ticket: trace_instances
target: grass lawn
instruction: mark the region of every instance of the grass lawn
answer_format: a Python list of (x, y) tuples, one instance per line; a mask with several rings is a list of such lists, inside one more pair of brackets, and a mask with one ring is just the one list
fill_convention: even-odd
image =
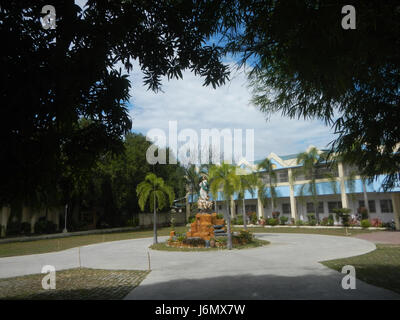
[(10, 278), (0, 279), (0, 299), (9, 300), (13, 299), (52, 300), (66, 300), (70, 299), (77, 300), (93, 300), (102, 299), (113, 300), (122, 299), (146, 277), (149, 271), (131, 270), (105, 270), (97, 269), (77, 268), (68, 270), (56, 271), (56, 289), (52, 290), (44, 290), (41, 285), (44, 274), (37, 274)]
[[(167, 246), (167, 242), (161, 242), (163, 243), (154, 244), (149, 247), (154, 250), (173, 251), (191, 252), (196, 251), (203, 251), (201, 252), (207, 251), (224, 250), (228, 250), (225, 248), (189, 248), (185, 247), (179, 248), (180, 247)], [(262, 246), (267, 245), (271, 242), (265, 240), (255, 239), (254, 240), (254, 241), (250, 243), (243, 245), (234, 245), (233, 249), (243, 249), (259, 247)]]
[(324, 265), (340, 272), (344, 265), (351, 265), (355, 267), (356, 274), (356, 278), (376, 286), (381, 287), (400, 293), (400, 245), (377, 244), (377, 249), (372, 252), (363, 255), (342, 259), (326, 261), (320, 262)]
[[(252, 227), (247, 229), (253, 233), (289, 233), (312, 234), (330, 235), (335, 236), (347, 236), (345, 229), (341, 228), (340, 229), (325, 227), (327, 228), (291, 228), (279, 227), (275, 228), (273, 227), (269, 228), (257, 227)], [(376, 232), (375, 230), (353, 229), (348, 228), (349, 237), (354, 235), (367, 233)], [(242, 230), (244, 228), (233, 228), (234, 231)]]
[[(153, 229), (148, 229), (150, 230), (114, 233), (102, 234), (97, 234), (81, 236), (73, 236), (64, 238), (40, 240), (23, 242), (5, 243), (0, 245), (0, 257), (18, 256), (22, 255), (35, 254), (59, 251), (81, 246), (98, 243), (105, 242), (140, 238), (151, 237), (153, 236)], [(164, 228), (158, 228), (158, 236), (168, 236), (171, 229), (172, 228), (166, 227)], [(175, 228), (178, 233), (185, 232), (187, 228), (183, 226)]]

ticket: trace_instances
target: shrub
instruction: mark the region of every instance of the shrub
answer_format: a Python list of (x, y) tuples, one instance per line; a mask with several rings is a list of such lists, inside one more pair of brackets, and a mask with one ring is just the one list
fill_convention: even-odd
[(216, 215), (217, 220), (218, 219), (223, 219), (224, 217), (224, 215), (219, 213)]
[[(205, 246), (205, 240), (200, 238), (184, 238), (182, 241), (182, 243), (188, 245), (196, 247)], [(178, 238), (179, 240), (179, 237)]]
[(243, 225), (243, 218), (240, 216), (238, 216), (231, 220), (231, 223), (234, 225)]
[(321, 221), (321, 223), (320, 221), (321, 226), (327, 226), (328, 224), (329, 217), (328, 219), (328, 217), (324, 217)]
[(383, 224), (381, 220), (377, 218), (375, 218), (371, 220), (371, 226), (374, 227), (382, 227)]
[(245, 243), (248, 243), (253, 241), (253, 235), (250, 231), (244, 230), (242, 230), (239, 232), (239, 236), (241, 240)]
[(7, 236), (18, 235), (20, 234), (21, 229), (21, 225), (19, 221), (10, 221), (7, 225), (6, 232)]
[(31, 231), (31, 224), (28, 222), (23, 222), (22, 224), (21, 222), (20, 230), (21, 234), (29, 234)]
[(329, 214), (328, 219), (328, 224), (329, 226), (333, 226), (334, 224), (334, 218), (332, 214)]
[(357, 210), (358, 214), (361, 216), (361, 220), (365, 220), (369, 218), (368, 213), (368, 209), (365, 207), (359, 207)]
[(304, 224), (302, 220), (297, 220), (296, 222), (296, 226), (302, 226)]
[(336, 215), (337, 220), (340, 221), (341, 218), (342, 224), (342, 225), (347, 227), (351, 224), (349, 223), (350, 217), (350, 215), (351, 209), (346, 208), (343, 208), (339, 209), (333, 209), (333, 210)]
[(267, 220), (267, 224), (273, 226), (275, 226), (279, 224), (279, 220), (274, 218), (270, 218)]
[(273, 213), (272, 211), (272, 216), (273, 218), (278, 219), (280, 215), (280, 212), (278, 211), (274, 211)]
[[(196, 217), (193, 215), (192, 215), (188, 217), (188, 221), (189, 223), (193, 223), (195, 221)], [(217, 216), (218, 218), (218, 215)]]
[(281, 225), (285, 225), (289, 219), (289, 218), (285, 216), (281, 216), (283, 217), (280, 217), (280, 223)]
[(253, 224), (257, 224), (258, 219), (256, 214), (255, 212), (252, 212), (248, 213), (248, 215), (250, 218), (251, 223)]
[(350, 219), (349, 221), (349, 225), (352, 226), (358, 226), (359, 225), (359, 221), (358, 220), (353, 218), (354, 219)]
[(34, 229), (35, 233), (40, 234), (44, 234), (55, 233), (57, 228), (56, 224), (52, 223), (54, 222), (48, 221), (45, 217), (41, 217), (35, 224)]
[(177, 241), (182, 242), (186, 240), (187, 239), (185, 235), (183, 234), (178, 234), (176, 235)]
[(364, 228), (369, 228), (371, 225), (370, 221), (367, 219), (363, 219), (365, 220), (361, 220), (361, 227)]
[(266, 219), (262, 218), (258, 221), (258, 224), (263, 225), (263, 226), (267, 224), (267, 223)]

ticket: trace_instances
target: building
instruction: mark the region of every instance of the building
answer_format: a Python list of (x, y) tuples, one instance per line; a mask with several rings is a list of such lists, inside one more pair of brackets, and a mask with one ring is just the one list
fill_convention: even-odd
[[(316, 172), (316, 191), (318, 203), (318, 211), (320, 219), (330, 216), (335, 208), (350, 208), (352, 216), (356, 214), (359, 207), (365, 206), (364, 193), (365, 188), (368, 204), (370, 219), (378, 218), (384, 222), (390, 222), (399, 218), (400, 206), (400, 187), (385, 193), (381, 186), (384, 176), (380, 176), (374, 183), (363, 182), (354, 168), (339, 162), (336, 170), (332, 170), (327, 164), (319, 166)], [(272, 216), (272, 211), (279, 211), (281, 215), (286, 216), (290, 219), (307, 221), (307, 214), (315, 212), (311, 194), (300, 190), (311, 181), (301, 174), (301, 164), (297, 164), (297, 154), (279, 156), (271, 152), (268, 156), (273, 166), (276, 176), (276, 204), (273, 209), (271, 205), (263, 206), (257, 196), (246, 191), (245, 200), (245, 212), (256, 212), (259, 218), (267, 218)], [(268, 176), (257, 168), (258, 160), (252, 165), (244, 160), (237, 165), (250, 173), (258, 173), (264, 181), (268, 183)], [(242, 214), (242, 201), (231, 201), (232, 211), (232, 216)], [(220, 193), (216, 206), (216, 211), (223, 212), (226, 208), (226, 204)], [(319, 155), (325, 150), (318, 150)], [(307, 152), (314, 146), (309, 146)], [(397, 228), (399, 228), (398, 221), (397, 219)]]

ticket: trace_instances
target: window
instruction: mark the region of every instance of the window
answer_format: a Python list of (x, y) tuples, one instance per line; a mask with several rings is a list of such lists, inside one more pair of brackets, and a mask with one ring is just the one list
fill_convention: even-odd
[(342, 204), (341, 201), (331, 201), (333, 202), (328, 202), (328, 211), (329, 213), (333, 213), (333, 209), (340, 209), (342, 208)]
[(222, 205), (220, 205), (218, 206), (219, 210), (222, 210)]
[(252, 212), (256, 212), (256, 205), (245, 205), (245, 209), (246, 213)]
[(277, 172), (278, 178), (278, 182), (288, 182), (288, 171), (286, 170), (282, 170), (284, 171), (279, 171)]
[(283, 214), (290, 214), (291, 212), (291, 210), (290, 203), (283, 203), (282, 206), (282, 210)]
[[(369, 208), (368, 208), (370, 213), (376, 213), (376, 209), (375, 200), (369, 200), (368, 203)], [(359, 202), (359, 207), (365, 207), (364, 202), (365, 201), (361, 200)]]
[(385, 200), (380, 200), (380, 205), (382, 214), (383, 213), (391, 213), (393, 212), (393, 208), (392, 201), (389, 199), (383, 199)]
[[(313, 202), (309, 202), (305, 205), (307, 205), (307, 213), (314, 213), (315, 211), (314, 207), (314, 203)], [(318, 202), (318, 213), (324, 213), (324, 203), (322, 202)]]

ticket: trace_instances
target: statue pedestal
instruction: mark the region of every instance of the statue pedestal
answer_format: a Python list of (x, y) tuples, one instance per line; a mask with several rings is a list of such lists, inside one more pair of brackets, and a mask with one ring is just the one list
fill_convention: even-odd
[(198, 213), (195, 220), (191, 225), (190, 230), (186, 233), (187, 238), (197, 237), (205, 240), (209, 240), (215, 238), (214, 229), (214, 225), (224, 225), (225, 223), (224, 219), (217, 219), (217, 213), (208, 214), (204, 214)]

